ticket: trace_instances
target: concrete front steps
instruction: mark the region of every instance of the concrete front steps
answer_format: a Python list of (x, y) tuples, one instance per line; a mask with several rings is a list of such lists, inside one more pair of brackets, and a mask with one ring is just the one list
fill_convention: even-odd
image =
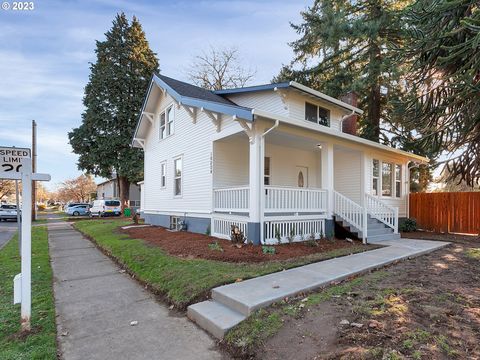
[(387, 246), (378, 249), (323, 261), (231, 284), (218, 287), (212, 290), (212, 299), (188, 306), (187, 316), (201, 327), (219, 339), (223, 338), (226, 332), (245, 319), (254, 311), (291, 296), (321, 288), (355, 275), (379, 268), (400, 260), (421, 255), (436, 250), (449, 244), (445, 242), (422, 240), (401, 239), (389, 241), (385, 240), (382, 244)]
[[(367, 228), (367, 241), (370, 243), (379, 243), (384, 241), (395, 240), (400, 239), (400, 234), (395, 234), (392, 228), (389, 227), (380, 221), (368, 215)], [(342, 218), (337, 215), (335, 218), (335, 222), (341, 226), (346, 230), (356, 237), (360, 239), (362, 238), (362, 231), (353, 226)]]

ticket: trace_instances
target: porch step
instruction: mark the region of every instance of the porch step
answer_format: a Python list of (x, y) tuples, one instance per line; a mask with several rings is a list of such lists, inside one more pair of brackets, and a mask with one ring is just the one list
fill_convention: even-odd
[(370, 236), (367, 237), (368, 242), (372, 244), (378, 243), (380, 244), (384, 241), (393, 240), (397, 240), (401, 238), (400, 234), (390, 233), (391, 234), (386, 234)]
[(189, 319), (197, 323), (199, 326), (207, 331), (217, 338), (222, 339), (226, 333), (226, 332), (246, 318), (246, 316), (214, 300), (206, 301), (191, 305), (187, 308), (187, 315)]
[(376, 235), (389, 234), (393, 233), (393, 230), (390, 228), (382, 227), (384, 228), (369, 228), (367, 229), (367, 233), (368, 237), (374, 236)]

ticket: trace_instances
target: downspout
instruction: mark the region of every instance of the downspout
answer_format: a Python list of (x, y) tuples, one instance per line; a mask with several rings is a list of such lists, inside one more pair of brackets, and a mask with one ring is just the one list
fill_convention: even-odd
[(345, 115), (341, 118), (339, 128), (340, 132), (344, 133), (343, 132), (343, 124), (344, 120), (348, 119), (347, 118), (356, 114), (355, 110), (352, 110), (352, 113), (347, 115)]
[[(261, 216), (260, 237), (260, 241), (261, 245), (265, 245), (264, 238), (264, 209), (265, 211), (264, 202), (264, 196), (265, 192), (264, 183), (264, 160), (265, 154), (262, 159), (260, 159), (263, 177), (260, 180), (260, 193), (261, 195), (260, 200)], [(277, 118), (277, 120), (275, 120), (275, 124), (267, 130), (261, 135), (261, 139), (262, 139), (261, 143), (265, 148), (265, 142), (264, 140), (266, 135), (278, 127), (280, 122)]]

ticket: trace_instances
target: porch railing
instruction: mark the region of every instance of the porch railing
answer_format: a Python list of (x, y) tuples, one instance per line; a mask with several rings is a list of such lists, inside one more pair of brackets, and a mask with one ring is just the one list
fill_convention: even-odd
[(398, 233), (398, 208), (389, 206), (370, 194), (365, 194), (365, 205), (369, 214), (394, 230), (394, 233)]
[(268, 220), (264, 222), (264, 238), (266, 244), (277, 244), (278, 242), (282, 243), (296, 241), (304, 241), (308, 240), (319, 239), (325, 236), (325, 219), (319, 219), (304, 217), (306, 218), (299, 217), (303, 219), (298, 220), (299, 216), (294, 219), (284, 219)]
[(213, 207), (214, 211), (221, 212), (249, 212), (249, 186), (241, 186), (243, 187), (223, 188), (218, 188), (213, 190)]
[(341, 194), (333, 190), (334, 198), (334, 213), (353, 226), (357, 228), (362, 234), (362, 239), (364, 243), (366, 243), (367, 235), (367, 209)]
[(265, 212), (278, 213), (292, 212), (296, 213), (301, 212), (325, 212), (327, 208), (327, 198), (328, 194), (327, 190), (287, 187), (269, 186), (265, 186)]

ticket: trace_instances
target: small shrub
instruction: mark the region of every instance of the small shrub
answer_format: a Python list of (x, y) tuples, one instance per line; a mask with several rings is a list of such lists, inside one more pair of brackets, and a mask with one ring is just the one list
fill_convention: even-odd
[(263, 254), (267, 254), (274, 255), (276, 251), (275, 247), (273, 246), (262, 246), (262, 250)]
[(288, 235), (287, 239), (289, 243), (289, 244), (293, 243), (295, 236), (295, 225), (291, 230), (289, 236)]
[(209, 244), (208, 246), (210, 250), (214, 251), (218, 251), (222, 252), (224, 251), (223, 249), (217, 241), (214, 242)]
[(417, 230), (417, 224), (416, 219), (412, 218), (407, 218), (400, 226), (400, 231), (405, 232), (413, 232)]
[(310, 239), (304, 242), (305, 246), (312, 247), (317, 247), (319, 246), (318, 242), (314, 239)]
[(276, 224), (275, 229), (275, 237), (277, 240), (277, 244), (280, 245), (281, 243), (281, 235), (278, 227)]
[(37, 209), (40, 211), (44, 211), (46, 208), (47, 207), (43, 204), (39, 204), (38, 206), (37, 204)]
[(212, 226), (208, 225), (205, 232), (205, 235), (210, 236), (211, 234), (211, 227)]

